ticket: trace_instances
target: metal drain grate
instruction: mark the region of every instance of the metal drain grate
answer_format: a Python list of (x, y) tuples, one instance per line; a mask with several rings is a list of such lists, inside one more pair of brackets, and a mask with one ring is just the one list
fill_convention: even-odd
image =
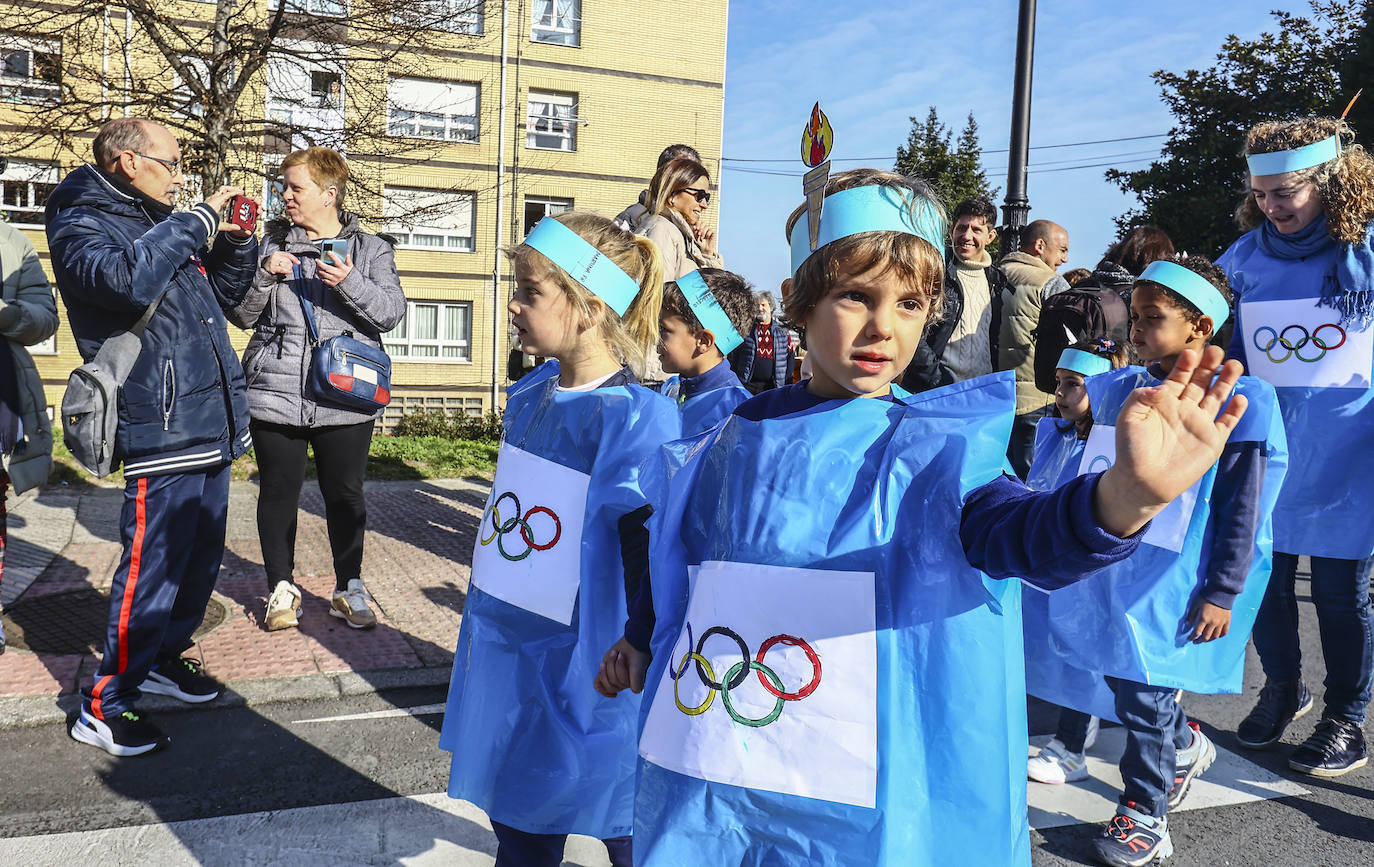
[[(99, 654), (103, 652), (110, 597), (93, 588), (87, 588), (43, 595), (21, 600), (6, 608), (3, 615), (4, 629), (9, 646), (47, 654)], [(218, 626), (226, 619), (228, 612), (223, 604), (212, 598), (207, 605), (204, 620), (195, 633), (196, 639)]]

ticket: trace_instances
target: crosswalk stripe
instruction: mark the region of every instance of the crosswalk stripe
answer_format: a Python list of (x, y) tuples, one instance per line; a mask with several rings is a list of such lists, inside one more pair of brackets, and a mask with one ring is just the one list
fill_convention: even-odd
[(393, 717), (417, 716), (443, 713), (446, 707), (444, 703), (439, 703), (403, 708), (394, 708), (385, 710), (298, 720), (293, 721), (292, 724), (318, 723), (355, 720), (376, 719)]

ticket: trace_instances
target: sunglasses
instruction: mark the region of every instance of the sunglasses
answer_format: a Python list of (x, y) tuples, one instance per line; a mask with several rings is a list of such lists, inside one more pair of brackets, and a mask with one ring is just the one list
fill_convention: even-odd
[(168, 160), (145, 154), (138, 152), (131, 152), (136, 155), (156, 162), (164, 166), (173, 177), (181, 173), (181, 160)]
[(677, 193), (687, 193), (695, 198), (698, 203), (703, 204), (709, 204), (712, 195), (708, 190), (688, 188), (684, 188), (677, 191)]

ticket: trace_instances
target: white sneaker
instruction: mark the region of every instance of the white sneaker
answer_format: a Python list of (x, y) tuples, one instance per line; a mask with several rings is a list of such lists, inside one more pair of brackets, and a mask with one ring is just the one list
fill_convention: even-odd
[(302, 595), (298, 588), (290, 582), (281, 579), (276, 585), (268, 601), (266, 615), (266, 630), (274, 631), (298, 626)]
[(1084, 753), (1073, 753), (1067, 750), (1062, 742), (1055, 737), (1044, 747), (1039, 754), (1028, 759), (1027, 768), (1027, 775), (1030, 780), (1048, 784), (1062, 784), (1086, 779), (1088, 775)]
[(1100, 728), (1100, 719), (1094, 716), (1090, 720), (1084, 743), (1084, 751), (1090, 750), (1097, 740)]
[(350, 627), (360, 629), (376, 626), (376, 617), (367, 604), (370, 597), (359, 578), (349, 579), (347, 589), (334, 592), (329, 613), (333, 616), (344, 619)]

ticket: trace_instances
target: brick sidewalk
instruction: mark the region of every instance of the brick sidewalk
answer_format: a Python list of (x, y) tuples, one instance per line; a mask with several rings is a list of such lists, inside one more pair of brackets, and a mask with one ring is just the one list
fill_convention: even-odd
[[(473, 538), (487, 492), (486, 483), (463, 480), (367, 483), (366, 496), (369, 515), (363, 570), (364, 581), (376, 601), (377, 628), (357, 631), (327, 614), (334, 581), (321, 497), (315, 483), (307, 481), (302, 494), (297, 541), (296, 577), (304, 595), (300, 628), (268, 633), (262, 628), (267, 590), (255, 522), (256, 484), (233, 482), (225, 556), (214, 597), (228, 612), (223, 622), (203, 634), (192, 654), (202, 653), (208, 672), (232, 687), (266, 679), (286, 681), (353, 672), (368, 680), (372, 672), (414, 672), (407, 682), (445, 682), (451, 663), (467, 586)], [(122, 489), (63, 487), (26, 494), (10, 507), (10, 552), (4, 584), (6, 614), (22, 612), (23, 604), (40, 596), (94, 588), (106, 594), (121, 550), (116, 535)], [(0, 724), (4, 724), (4, 703), (22, 697), (70, 696), (96, 668), (99, 639), (79, 653), (37, 653), (11, 646), (0, 658)]]

